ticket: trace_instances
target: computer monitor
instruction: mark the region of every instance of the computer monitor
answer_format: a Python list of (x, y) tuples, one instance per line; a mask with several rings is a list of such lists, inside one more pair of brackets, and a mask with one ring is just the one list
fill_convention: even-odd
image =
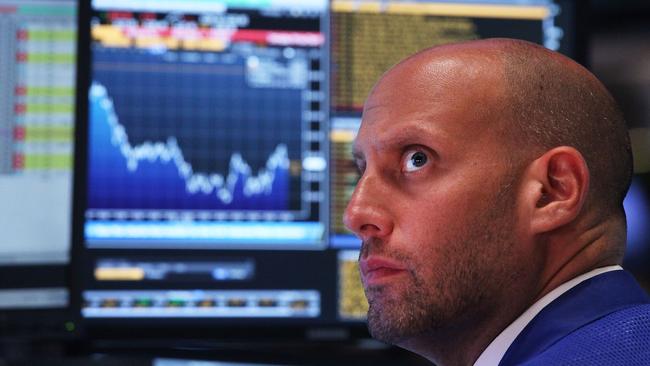
[(70, 248), (75, 85), (76, 33), (77, 3), (72, 0), (0, 0), (0, 233), (0, 330), (1, 336), (11, 336), (27, 322), (33, 322), (31, 329), (40, 329), (39, 324), (44, 326), (51, 311), (58, 311), (54, 317), (58, 320), (68, 305), (68, 292), (65, 274)]
[(453, 1), (437, 2), (250, 0), (209, 1), (197, 0), (128, 1), (122, 0), (92, 0), (81, 8), (74, 228), (75, 304), (90, 337), (121, 337), (131, 335), (208, 336), (253, 338), (262, 334), (293, 335), (349, 336), (366, 334), (364, 323), (367, 307), (356, 265), (360, 244), (341, 224), (343, 210), (357, 179), (349, 150), (359, 123), (362, 101), (379, 74), (406, 55), (433, 44), (490, 36), (505, 36), (529, 39), (571, 53), (574, 34), (572, 8), (549, 1)]
[(87, 107), (80, 119), (80, 174), (77, 189), (79, 244), (81, 314), (90, 330), (108, 320), (112, 326), (128, 328), (167, 325), (182, 318), (185, 326), (236, 324), (258, 325), (263, 318), (266, 324), (332, 324), (360, 318), (339, 305), (337, 265), (343, 270), (350, 257), (328, 247), (328, 47), (328, 5), (326, 1), (115, 1), (93, 0), (87, 12), (89, 38), (88, 80), (79, 88)]

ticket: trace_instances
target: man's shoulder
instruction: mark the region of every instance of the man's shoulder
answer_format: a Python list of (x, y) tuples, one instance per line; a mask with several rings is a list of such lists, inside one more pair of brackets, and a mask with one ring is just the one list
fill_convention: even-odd
[(564, 337), (525, 364), (530, 366), (537, 365), (650, 365), (650, 304), (640, 304), (618, 310), (581, 327)]
[[(524, 365), (561, 365), (636, 364), (650, 365), (650, 298), (627, 271), (610, 271), (585, 280), (561, 295), (548, 305), (532, 319), (507, 350), (499, 365), (503, 366)], [(642, 357), (644, 362), (631, 361), (628, 357)], [(644, 351), (631, 351), (637, 347), (643, 347)]]

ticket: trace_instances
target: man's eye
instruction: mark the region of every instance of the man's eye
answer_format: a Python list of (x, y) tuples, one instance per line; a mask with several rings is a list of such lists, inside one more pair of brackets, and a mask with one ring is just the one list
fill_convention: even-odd
[(405, 155), (404, 170), (407, 172), (411, 172), (416, 171), (422, 167), (428, 162), (428, 158), (426, 154), (420, 151), (410, 151)]

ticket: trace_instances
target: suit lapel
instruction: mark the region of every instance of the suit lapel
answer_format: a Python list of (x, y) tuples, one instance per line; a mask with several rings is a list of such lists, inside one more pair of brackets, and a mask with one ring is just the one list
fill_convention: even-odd
[(529, 360), (575, 330), (604, 316), (618, 310), (637, 304), (642, 304), (650, 302), (647, 295), (638, 285), (632, 276), (626, 271), (618, 270), (601, 274), (584, 281), (560, 296), (541, 311), (523, 330), (508, 349), (498, 366), (517, 365)]

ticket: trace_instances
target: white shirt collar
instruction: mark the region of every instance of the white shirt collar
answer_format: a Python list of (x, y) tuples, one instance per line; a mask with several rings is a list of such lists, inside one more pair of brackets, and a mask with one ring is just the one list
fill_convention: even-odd
[(501, 332), (488, 346), (482, 353), (474, 364), (474, 366), (494, 366), (498, 365), (507, 350), (521, 332), (532, 319), (545, 307), (560, 296), (575, 286), (588, 279), (603, 273), (623, 269), (620, 265), (615, 265), (598, 268), (569, 280), (548, 293), (531, 306), (512, 323)]

